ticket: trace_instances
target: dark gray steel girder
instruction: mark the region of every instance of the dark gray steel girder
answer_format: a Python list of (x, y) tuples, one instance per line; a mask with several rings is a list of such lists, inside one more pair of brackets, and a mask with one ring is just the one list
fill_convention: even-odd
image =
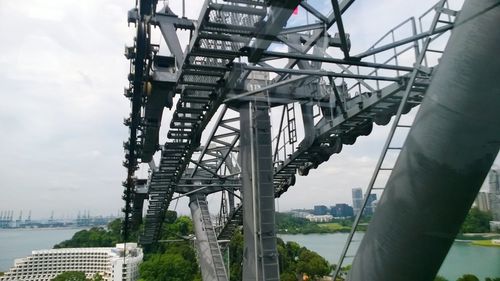
[(336, 23), (338, 28), (340, 40), (341, 40), (341, 49), (344, 54), (345, 59), (349, 58), (349, 54), (350, 46), (348, 42), (344, 28), (342, 19), (341, 15), (342, 11), (340, 9), (339, 5), (338, 0), (331, 0), (332, 5), (334, 14), (336, 19)]
[[(319, 11), (312, 6), (307, 2), (306, 1), (302, 1), (300, 4), (304, 9), (316, 17), (322, 22), (321, 25), (324, 26), (324, 23), (327, 23), (329, 19), (325, 16)], [(322, 28), (324, 28), (323, 26)]]
[[(324, 35), (325, 31), (329, 29), (336, 21), (336, 19), (334, 13), (332, 12), (328, 18), (328, 22), (326, 24), (326, 28), (325, 28), (321, 30), (316, 30), (306, 43), (304, 45), (304, 53), (307, 53), (314, 44)], [(339, 5), (339, 6), (341, 13), (343, 13), (353, 4), (355, 0), (343, 0)], [(284, 68), (293, 68), (296, 64), (298, 60), (296, 59), (292, 59), (294, 60), (290, 60)], [(281, 76), (280, 80), (284, 79), (287, 76)]]
[(272, 0), (270, 3), (270, 7), (267, 14), (267, 20), (263, 23), (261, 25), (257, 32), (256, 40), (252, 41), (249, 47), (248, 61), (254, 63), (258, 62), (262, 56), (262, 52), (268, 48), (273, 41), (268, 38), (275, 38), (281, 31), (293, 12), (294, 9), (302, 0)]

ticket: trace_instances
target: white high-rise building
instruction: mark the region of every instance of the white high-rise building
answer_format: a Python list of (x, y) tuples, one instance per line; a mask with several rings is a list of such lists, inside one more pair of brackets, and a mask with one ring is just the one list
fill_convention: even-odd
[(115, 248), (110, 247), (94, 248), (72, 248), (41, 250), (33, 251), (31, 256), (15, 260), (14, 266), (5, 275), (0, 277), (0, 281), (50, 281), (62, 272), (73, 271), (77, 271), (84, 272), (88, 278), (93, 278), (95, 274), (99, 274), (107, 281), (134, 281), (138, 279), (138, 267), (143, 258), (143, 253), (141, 248), (137, 247), (137, 243), (127, 243), (125, 248), (125, 244), (117, 244)]

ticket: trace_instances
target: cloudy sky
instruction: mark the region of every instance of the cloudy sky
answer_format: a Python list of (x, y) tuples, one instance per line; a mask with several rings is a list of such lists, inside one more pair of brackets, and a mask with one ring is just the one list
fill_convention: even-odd
[[(0, 139), (0, 174), (1, 180), (0, 211), (11, 210), (16, 212), (32, 210), (34, 218), (48, 217), (53, 210), (56, 217), (76, 216), (79, 211), (90, 210), (91, 214), (117, 214), (123, 203), (121, 199), (121, 182), (125, 177), (125, 170), (121, 164), (123, 157), (122, 143), (127, 137), (127, 128), (122, 125), (122, 120), (130, 111), (128, 101), (122, 96), (123, 88), (127, 83), (128, 63), (123, 55), (123, 45), (132, 43), (133, 27), (127, 27), (126, 13), (135, 4), (134, 0), (53, 0), (49, 1), (33, 0), (20, 1), (2, 0), (0, 4), (0, 32), (2, 39), (0, 54), (0, 122), (3, 133)], [(377, 127), (369, 137), (360, 137), (354, 146), (344, 148), (343, 152), (305, 177), (298, 177), (297, 184), (278, 201), (279, 209), (306, 208), (316, 204), (330, 205), (341, 202), (351, 202), (351, 187), (366, 187), (388, 129)], [(358, 0), (345, 15), (346, 32), (350, 33), (353, 53), (361, 52), (389, 29), (410, 16), (421, 14), (435, 2), (430, 0), (409, 1), (397, 0), (372, 1)], [(202, 1), (189, 0), (186, 13), (189, 18), (196, 18)], [(179, 14), (181, 0), (169, 0), (173, 10)], [(180, 212), (187, 212), (186, 204), (182, 200), (177, 207)], [(309, 1), (317, 6), (323, 1)]]

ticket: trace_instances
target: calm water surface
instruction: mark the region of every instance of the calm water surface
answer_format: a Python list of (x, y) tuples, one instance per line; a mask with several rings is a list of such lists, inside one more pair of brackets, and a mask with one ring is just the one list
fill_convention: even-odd
[[(455, 280), (464, 274), (470, 273), (476, 275), (482, 281), (487, 277), (500, 277), (500, 247), (489, 247), (473, 246), (467, 243), (461, 242), (455, 242), (452, 247), (440, 270), (439, 275), (443, 276), (451, 281)], [(283, 235), (278, 235), (285, 241), (294, 241), (316, 252), (325, 258), (331, 263), (337, 263), (341, 252), (347, 239), (348, 234), (342, 233), (334, 234)], [(356, 241), (352, 250), (356, 249), (363, 234), (355, 234), (354, 240)], [(348, 259), (343, 263), (346, 265), (352, 262), (352, 259)]]
[(0, 230), (0, 271), (4, 272), (14, 265), (14, 259), (25, 257), (31, 254), (31, 250), (50, 249), (56, 244), (64, 240), (70, 239), (77, 231), (82, 230), (82, 228), (56, 228), (54, 229), (20, 229)]

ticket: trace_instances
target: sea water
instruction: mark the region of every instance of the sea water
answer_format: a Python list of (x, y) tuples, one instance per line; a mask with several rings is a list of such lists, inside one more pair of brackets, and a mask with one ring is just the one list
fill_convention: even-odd
[[(452, 246), (439, 272), (440, 275), (451, 281), (454, 281), (461, 276), (465, 274), (474, 274), (482, 281), (487, 277), (500, 277), (500, 247), (492, 247), (476, 246), (466, 242), (455, 242)], [(307, 248), (316, 252), (332, 263), (337, 263), (348, 236), (348, 233), (336, 233), (332, 234), (315, 234), (279, 235), (279, 237), (285, 241), (294, 241)], [(362, 233), (357, 233), (353, 239), (352, 251), (354, 252), (357, 248), (363, 235)], [(344, 265), (350, 264), (353, 259), (346, 259)]]
[(10, 267), (12, 267), (16, 258), (22, 258), (30, 255), (33, 250), (52, 249), (55, 244), (71, 238), (75, 232), (82, 230), (82, 228), (35, 228), (31, 229), (0, 229), (0, 272), (8, 271)]

